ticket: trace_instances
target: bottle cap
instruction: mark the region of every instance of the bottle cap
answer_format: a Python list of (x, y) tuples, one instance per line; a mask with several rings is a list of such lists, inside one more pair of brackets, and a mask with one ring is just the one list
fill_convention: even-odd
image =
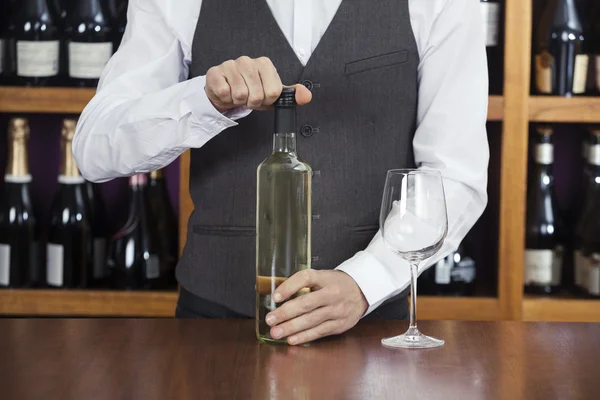
[(65, 140), (73, 140), (75, 133), (77, 122), (77, 120), (73, 119), (64, 119), (61, 134), (61, 138)]
[(25, 138), (23, 139), (28, 139), (30, 134), (30, 130), (28, 120), (24, 118), (13, 118), (9, 121), (8, 136), (9, 140), (20, 139)]
[(296, 106), (296, 101), (295, 97), (296, 93), (296, 89), (292, 87), (284, 87), (280, 96), (274, 104), (277, 107), (291, 107)]
[(553, 130), (551, 126), (547, 125), (538, 125), (536, 129), (537, 133), (541, 135), (549, 135), (553, 134)]

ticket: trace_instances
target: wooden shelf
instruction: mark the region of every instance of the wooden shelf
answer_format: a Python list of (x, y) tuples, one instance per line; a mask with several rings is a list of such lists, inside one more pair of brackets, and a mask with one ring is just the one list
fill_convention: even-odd
[(600, 123), (600, 97), (576, 97), (570, 98), (538, 96), (531, 96), (529, 102), (529, 117), (530, 121), (539, 122), (560, 122), (583, 123)]
[(526, 297), (523, 302), (523, 320), (528, 321), (570, 322), (600, 322), (600, 300), (571, 299), (555, 298), (533, 297)]
[(14, 87), (0, 87), (0, 112), (9, 113), (48, 113), (71, 114), (80, 114), (95, 94), (95, 89), (65, 88), (36, 88)]
[(494, 298), (481, 298), (477, 297), (471, 298), (442, 297), (426, 296), (418, 296), (417, 303), (417, 320), (454, 320), (477, 321), (492, 321), (502, 319), (500, 303), (498, 299)]
[(490, 96), (488, 106), (488, 121), (499, 121), (503, 120), (504, 114), (504, 98), (501, 96)]
[(47, 290), (0, 290), (0, 314), (11, 315), (82, 316), (119, 316), (142, 317), (170, 317), (174, 315), (177, 298), (177, 292), (137, 292), (93, 291)]

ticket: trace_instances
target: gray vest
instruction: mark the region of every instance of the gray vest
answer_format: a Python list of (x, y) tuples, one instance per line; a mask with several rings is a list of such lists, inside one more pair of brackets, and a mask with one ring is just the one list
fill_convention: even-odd
[[(305, 68), (300, 63), (274, 18), (265, 0), (203, 0), (192, 50), (191, 77), (205, 75), (209, 68), (243, 55), (253, 58), (267, 56), (272, 60), (285, 85), (300, 82), (313, 91), (313, 101), (307, 106), (299, 107), (297, 112), (298, 152), (314, 169), (312, 206), (313, 210), (312, 265), (313, 269), (332, 269), (365, 248), (378, 230), (378, 220), (386, 170), (414, 167), (413, 140), (416, 125), (418, 52), (410, 22), (408, 0), (344, 0)], [(273, 112), (255, 112), (239, 121), (239, 126), (228, 129), (191, 153), (190, 189), (195, 208), (190, 220), (186, 247), (177, 269), (177, 281), (191, 293), (245, 315), (252, 316), (255, 311), (255, 236), (256, 168), (272, 152)]]

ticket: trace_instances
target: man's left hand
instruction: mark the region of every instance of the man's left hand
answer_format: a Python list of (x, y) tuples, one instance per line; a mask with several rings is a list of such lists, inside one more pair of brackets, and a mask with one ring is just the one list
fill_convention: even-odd
[(304, 270), (295, 274), (279, 286), (273, 294), (273, 299), (278, 303), (284, 302), (302, 289), (310, 288), (311, 292), (293, 299), (287, 302), (266, 316), (266, 323), (271, 326), (271, 336), (276, 339), (287, 337), (288, 343), (292, 345), (304, 344), (326, 336), (343, 333), (356, 325), (368, 308), (368, 303), (359, 287), (352, 277), (341, 271), (333, 270)]

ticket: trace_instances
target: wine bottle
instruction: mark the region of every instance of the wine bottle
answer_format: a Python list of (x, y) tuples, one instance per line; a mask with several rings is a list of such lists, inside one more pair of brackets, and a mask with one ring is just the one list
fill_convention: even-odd
[(163, 170), (158, 170), (149, 173), (148, 192), (148, 196), (151, 213), (150, 221), (152, 230), (159, 233), (158, 237), (161, 250), (161, 265), (165, 268), (161, 275), (165, 278), (165, 282), (168, 286), (173, 288), (177, 286), (177, 282), (175, 276), (175, 268), (177, 263), (178, 253), (178, 225), (171, 206), (168, 193), (167, 186)]
[(147, 195), (147, 175), (139, 174), (131, 177), (129, 181), (129, 213), (127, 221), (121, 230), (111, 240), (108, 263), (111, 279), (111, 288), (125, 290), (152, 289), (162, 289), (165, 285), (165, 277), (160, 273), (166, 269), (161, 266), (160, 254), (161, 254), (160, 242), (158, 237), (161, 233), (151, 229), (151, 218)]
[(540, 94), (564, 96), (568, 97), (585, 93), (589, 57), (584, 52), (584, 34), (582, 24), (576, 7), (575, 0), (549, 0), (544, 12), (537, 32), (535, 62), (535, 79), (537, 92)]
[(68, 59), (68, 74), (70, 84), (74, 86), (89, 87), (97, 87), (100, 76), (113, 53), (113, 44), (114, 40), (111, 19), (109, 14), (101, 0), (78, 0), (74, 5), (73, 10), (67, 16), (65, 24), (65, 30)]
[(4, 62), (6, 66), (5, 81), (11, 84), (22, 86), (46, 86), (58, 83), (60, 59), (60, 38), (59, 27), (49, 6), (47, 0), (23, 0), (15, 3), (10, 17), (6, 36), (7, 56), (9, 63)]
[(9, 154), (8, 163), (5, 179), (5, 192), (0, 201), (0, 287), (8, 287), (15, 288), (31, 286), (35, 284), (39, 278), (39, 263), (37, 247), (36, 222), (32, 208), (29, 185), (31, 181), (31, 176), (28, 169), (27, 146), (29, 135), (29, 126), (27, 120), (20, 118), (14, 118), (9, 121), (8, 146)]
[(115, 6), (115, 15), (114, 20), (116, 21), (115, 26), (115, 49), (118, 49), (120, 46), (126, 29), (127, 21), (127, 15), (128, 1), (124, 0), (119, 3), (119, 6)]
[(66, 119), (63, 123), (61, 138), (62, 161), (58, 181), (58, 188), (50, 209), (50, 222), (48, 230), (47, 261), (47, 282), (50, 287), (59, 288), (88, 288), (92, 283), (91, 236), (91, 231), (88, 205), (86, 201), (86, 183), (79, 171), (72, 153), (72, 143), (76, 126), (76, 120)]
[(503, 68), (503, 62), (501, 40), (501, 29), (502, 3), (498, 0), (480, 0), (480, 4), (484, 26), (484, 34), (486, 45), (488, 68), (490, 78), (489, 87), (490, 94), (502, 94)]
[(600, 266), (599, 262), (600, 246), (600, 128), (594, 128), (590, 131), (592, 132), (588, 156), (589, 172), (589, 176), (585, 198), (585, 204), (577, 226), (576, 235), (575, 268), (575, 284), (577, 293), (587, 293), (593, 296), (600, 296)]
[(0, 2), (0, 84), (4, 84), (4, 72), (6, 69), (5, 62), (6, 64), (6, 42), (5, 35), (7, 34), (6, 29), (8, 22), (8, 17), (11, 12), (11, 1)]
[[(256, 335), (259, 340), (267, 342), (278, 342), (270, 336), (270, 328), (265, 321), (266, 314), (282, 304), (274, 302), (272, 295), (275, 289), (294, 273), (311, 267), (311, 167), (297, 156), (295, 130), (296, 114), (295, 88), (284, 88), (282, 94), (275, 103), (275, 125), (272, 155), (259, 165), (257, 172), (257, 203), (256, 228), (257, 240), (256, 263), (257, 269), (256, 294)], [(303, 295), (308, 289), (298, 292)]]
[(456, 250), (430, 268), (433, 272), (434, 277), (433, 294), (437, 295), (452, 296), (472, 296), (474, 293), (474, 284), (476, 273), (476, 265), (474, 260), (468, 253), (465, 244), (462, 242)]
[(595, 12), (593, 14), (590, 31), (592, 36), (592, 43), (590, 46), (591, 50), (592, 64), (593, 71), (592, 72), (592, 90), (596, 95), (600, 94), (600, 4), (597, 4)]
[(102, 288), (108, 285), (107, 259), (106, 258), (108, 232), (106, 211), (104, 203), (99, 191), (97, 184), (90, 182), (86, 182), (86, 189), (85, 193), (89, 215), (92, 240), (91, 247), (92, 253), (91, 257), (93, 266), (93, 286), (97, 288)]
[(525, 273), (524, 281), (526, 293), (543, 294), (555, 293), (561, 284), (563, 253), (562, 226), (558, 214), (558, 210), (554, 192), (554, 179), (552, 169), (554, 154), (552, 142), (552, 128), (547, 126), (538, 126), (535, 137), (534, 154), (534, 160), (528, 181), (526, 230)]

